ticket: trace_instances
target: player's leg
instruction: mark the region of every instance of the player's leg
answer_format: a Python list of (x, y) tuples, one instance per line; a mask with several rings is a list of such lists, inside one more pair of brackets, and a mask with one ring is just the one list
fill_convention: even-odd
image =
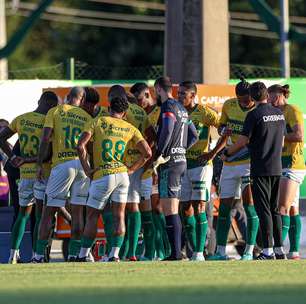
[(16, 264), (20, 260), (19, 255), (19, 249), (22, 239), (24, 235), (27, 222), (30, 216), (32, 210), (32, 206), (35, 200), (34, 197), (33, 187), (34, 185), (34, 179), (21, 179), (19, 185), (19, 204), (20, 206), (17, 218), (13, 226), (11, 236), (11, 247), (9, 259), (8, 263)]
[(109, 200), (106, 205), (102, 211), (102, 217), (104, 226), (104, 230), (106, 238), (106, 250), (105, 255), (108, 256), (110, 252), (112, 244), (112, 239), (113, 219), (112, 212), (111, 201)]
[(144, 234), (144, 239), (145, 249), (144, 258), (149, 260), (153, 260), (155, 256), (155, 228), (153, 220), (152, 208), (151, 204), (152, 182), (152, 177), (145, 179), (141, 180), (141, 200), (140, 204), (141, 216), (142, 225)]
[(295, 204), (290, 208), (290, 223), (289, 236), (290, 246), (288, 258), (290, 259), (299, 260), (300, 258), (299, 249), (300, 251), (300, 239), (302, 227), (301, 218), (299, 213), (299, 209), (298, 200), (295, 200)]

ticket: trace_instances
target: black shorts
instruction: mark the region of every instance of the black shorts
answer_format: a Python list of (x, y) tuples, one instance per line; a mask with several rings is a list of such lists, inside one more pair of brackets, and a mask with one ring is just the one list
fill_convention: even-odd
[(176, 163), (167, 164), (159, 166), (159, 170), (158, 174), (159, 178), (158, 186), (159, 194), (160, 198), (177, 198), (179, 199), (181, 195), (181, 184), (182, 176), (183, 176), (186, 169), (186, 162), (178, 162)]

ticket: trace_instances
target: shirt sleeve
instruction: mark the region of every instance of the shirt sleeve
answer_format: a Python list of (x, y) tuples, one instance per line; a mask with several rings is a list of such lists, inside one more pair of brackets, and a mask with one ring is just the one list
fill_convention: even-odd
[(45, 119), (44, 126), (45, 128), (49, 127), (47, 128), (52, 128), (53, 130), (54, 126), (54, 121), (53, 116), (55, 111), (54, 109), (50, 109), (47, 114)]
[(296, 125), (303, 125), (303, 123), (304, 121), (302, 112), (298, 109), (294, 108), (296, 109), (292, 109), (292, 112), (290, 116), (290, 120), (289, 122), (292, 127), (294, 127)]
[(132, 139), (133, 142), (136, 146), (140, 141), (144, 140), (144, 138), (141, 133), (138, 129), (134, 128), (134, 133)]
[(211, 109), (207, 108), (207, 113), (204, 123), (210, 126), (214, 126), (214, 127), (218, 128), (220, 124), (220, 120), (218, 114), (214, 111)]
[(11, 129), (14, 133), (18, 132), (17, 128), (19, 127), (17, 127), (18, 123), (18, 117), (16, 118), (10, 123), (8, 127), (10, 128), (8, 129)]
[(219, 124), (222, 125), (226, 125), (227, 121), (228, 121), (228, 117), (226, 111), (227, 108), (226, 103), (225, 103), (222, 108), (221, 116), (219, 120)]
[(250, 138), (254, 128), (255, 124), (254, 114), (253, 116), (252, 113), (253, 112), (249, 112), (246, 117), (245, 121), (244, 122), (243, 129), (241, 135), (245, 136), (249, 138)]

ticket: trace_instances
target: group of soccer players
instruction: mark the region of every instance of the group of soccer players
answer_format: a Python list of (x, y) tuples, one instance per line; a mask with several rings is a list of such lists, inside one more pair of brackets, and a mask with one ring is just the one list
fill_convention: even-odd
[[(0, 146), (13, 166), (20, 168), (19, 197), (20, 207), (18, 217), (13, 226), (9, 263), (15, 264), (20, 261), (19, 249), (32, 208), (35, 203), (35, 227), (33, 237), (33, 263), (46, 262), (45, 254), (57, 211), (67, 214), (67, 204), (71, 215), (71, 235), (68, 262), (84, 262), (93, 261), (91, 250), (95, 243), (98, 219), (102, 215), (107, 243), (106, 252), (103, 261), (182, 260), (182, 229), (192, 252), (191, 260), (203, 262), (208, 226), (206, 211), (210, 203), (210, 191), (212, 179), (212, 161), (223, 148), (235, 144), (241, 134), (245, 116), (257, 106), (249, 94), (250, 84), (243, 79), (236, 85), (236, 98), (226, 101), (223, 106), (221, 116), (208, 106), (196, 102), (197, 88), (193, 82), (186, 81), (179, 84), (177, 101), (172, 97), (172, 83), (168, 77), (159, 77), (154, 84), (156, 102), (152, 97), (149, 87), (144, 83), (135, 83), (128, 92), (120, 85), (111, 86), (108, 93), (108, 107), (99, 106), (100, 98), (98, 92), (92, 87), (73, 87), (62, 105), (55, 93), (48, 91), (42, 94), (35, 111), (18, 116), (0, 131)], [(303, 156), (303, 117), (301, 111), (295, 106), (288, 104), (289, 86), (275, 85), (269, 88), (269, 102), (284, 113), (287, 128), (283, 153), (283, 172), (277, 210), (282, 215), (282, 238), (285, 239), (289, 230), (290, 250), (288, 257), (299, 260), (299, 244), (301, 229), (301, 221), (298, 210), (299, 186), (304, 179), (305, 164)], [(247, 231), (246, 248), (241, 260), (252, 260), (260, 224), (252, 198), (250, 171), (250, 160), (247, 147), (232, 156), (225, 157), (220, 182), (220, 204), (217, 228), (217, 249), (211, 260), (227, 260), (226, 245), (231, 223), (231, 209), (235, 199), (241, 199), (247, 216)], [(15, 155), (7, 141), (14, 133), (18, 134), (20, 145), (20, 155)], [(283, 249), (278, 247), (275, 253), (264, 249), (263, 256), (285, 258)], [(210, 147), (212, 127), (219, 131), (220, 138), (215, 146)], [(138, 237), (143, 230), (144, 252), (137, 256)]]

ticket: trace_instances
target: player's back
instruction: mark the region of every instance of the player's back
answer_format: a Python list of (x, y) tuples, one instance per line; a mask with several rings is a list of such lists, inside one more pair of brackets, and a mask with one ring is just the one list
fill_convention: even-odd
[(47, 114), (44, 127), (48, 127), (53, 128), (52, 143), (53, 156), (52, 157), (52, 165), (54, 166), (59, 163), (78, 158), (78, 155), (76, 149), (79, 137), (84, 130), (87, 123), (91, 121), (92, 117), (84, 110), (82, 108), (66, 104), (63, 104), (51, 109)]

